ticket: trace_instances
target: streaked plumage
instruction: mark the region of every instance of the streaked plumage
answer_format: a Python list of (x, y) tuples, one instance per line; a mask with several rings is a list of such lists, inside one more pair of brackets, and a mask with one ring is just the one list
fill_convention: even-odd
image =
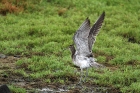
[[(88, 68), (92, 66), (93, 67), (97, 67), (97, 68), (103, 65), (100, 65), (102, 64), (97, 63), (95, 58), (93, 56), (92, 51), (92, 47), (95, 42), (96, 38), (97, 35), (101, 27), (104, 20), (105, 14), (105, 12), (102, 13), (102, 14), (94, 24), (91, 28), (90, 25), (90, 20), (88, 18), (84, 21), (76, 32), (73, 38), (73, 39), (75, 46), (74, 48), (74, 45), (70, 45), (70, 49), (72, 54), (71, 56), (73, 61), (76, 66), (80, 67), (81, 71), (81, 76), (79, 84), (80, 83), (81, 83), (82, 78), (83, 74), (83, 70), (85, 67), (88, 71)], [(86, 77), (88, 73), (86, 70)]]

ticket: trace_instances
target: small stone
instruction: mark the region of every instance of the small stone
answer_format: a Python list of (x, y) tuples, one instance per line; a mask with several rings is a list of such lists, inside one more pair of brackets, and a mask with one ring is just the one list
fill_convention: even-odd
[(6, 58), (7, 56), (3, 54), (0, 54), (0, 58)]

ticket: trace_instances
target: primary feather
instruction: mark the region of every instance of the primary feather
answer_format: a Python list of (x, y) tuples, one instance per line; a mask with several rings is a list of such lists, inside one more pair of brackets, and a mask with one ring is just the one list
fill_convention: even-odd
[(102, 13), (102, 14), (94, 24), (90, 30), (89, 36), (88, 37), (88, 41), (90, 53), (92, 51), (92, 47), (96, 39), (96, 37), (101, 27), (104, 20), (105, 14), (105, 12)]

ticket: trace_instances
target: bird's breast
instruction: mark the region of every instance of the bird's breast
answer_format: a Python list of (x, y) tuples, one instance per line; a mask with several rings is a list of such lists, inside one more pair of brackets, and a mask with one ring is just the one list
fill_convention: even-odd
[(81, 68), (86, 68), (90, 67), (90, 59), (87, 57), (77, 55), (75, 58), (74, 63), (75, 65)]

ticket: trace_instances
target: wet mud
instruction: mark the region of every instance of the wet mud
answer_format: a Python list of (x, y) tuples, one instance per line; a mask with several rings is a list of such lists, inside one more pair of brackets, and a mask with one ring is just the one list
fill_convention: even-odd
[(82, 85), (78, 85), (77, 82), (73, 82), (68, 84), (63, 85), (61, 84), (48, 84), (44, 82), (40, 79), (36, 79), (26, 78), (19, 74), (13, 73), (13, 71), (17, 68), (15, 62), (21, 58), (18, 56), (6, 56), (2, 55), (2, 57), (0, 59), (0, 85), (6, 84), (11, 85), (13, 85), (21, 88), (25, 88), (27, 91), (27, 93), (120, 93), (119, 89), (117, 89), (110, 87), (105, 87), (93, 84), (92, 84), (89, 82), (83, 83)]

